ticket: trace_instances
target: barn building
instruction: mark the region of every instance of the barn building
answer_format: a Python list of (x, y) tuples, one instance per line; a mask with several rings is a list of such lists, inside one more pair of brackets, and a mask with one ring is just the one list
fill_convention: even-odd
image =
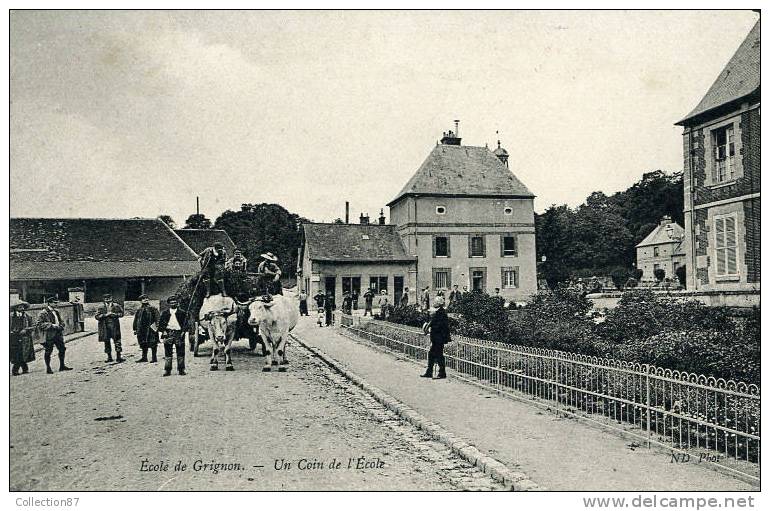
[(159, 219), (124, 219), (10, 218), (10, 284), (25, 301), (38, 304), (47, 296), (57, 295), (61, 301), (70, 299), (71, 291), (83, 294), (86, 306), (100, 302), (104, 293), (111, 293), (116, 301), (121, 303), (135, 301), (145, 292), (154, 300), (161, 300), (172, 294), (184, 279), (197, 273), (199, 269), (196, 253), (171, 229)]
[(217, 242), (222, 243), (228, 256), (231, 257), (235, 248), (235, 244), (229, 236), (226, 231), (219, 229), (177, 229), (174, 231), (195, 253), (200, 254), (205, 248), (213, 246)]

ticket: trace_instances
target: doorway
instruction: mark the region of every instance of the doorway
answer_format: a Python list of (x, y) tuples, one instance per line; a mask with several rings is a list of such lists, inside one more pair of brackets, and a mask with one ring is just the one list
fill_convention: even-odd
[(404, 276), (394, 276), (394, 302), (398, 302), (403, 294), (404, 284)]
[(324, 280), (325, 293), (327, 296), (330, 291), (336, 300), (336, 276), (327, 276)]
[(471, 278), (471, 282), (472, 290), (475, 291), (484, 292), (486, 289), (486, 272), (485, 268), (470, 268)]

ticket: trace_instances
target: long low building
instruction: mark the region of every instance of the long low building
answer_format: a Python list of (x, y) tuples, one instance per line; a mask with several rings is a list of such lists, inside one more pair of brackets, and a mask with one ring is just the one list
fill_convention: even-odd
[(141, 294), (148, 294), (153, 300), (161, 300), (174, 292), (182, 281), (197, 273), (199, 269), (196, 253), (170, 228), (158, 219), (82, 219), (60, 218), (11, 218), (10, 223), (10, 285), (25, 300), (31, 303), (41, 303), (45, 297), (55, 295), (61, 300), (71, 299), (72, 292), (82, 294), (84, 303), (99, 303), (104, 293), (111, 293), (115, 300), (122, 303), (136, 301)]
[[(395, 225), (365, 224), (331, 224), (313, 223), (303, 225), (303, 243), (300, 256), (301, 266), (301, 287), (313, 296), (319, 291), (325, 293), (332, 292), (340, 307), (343, 293), (355, 291), (362, 297), (367, 288), (373, 288), (379, 297), (384, 291), (392, 304), (394, 297), (401, 297), (406, 286), (412, 290), (412, 300), (416, 279), (416, 257), (407, 254)], [(363, 297), (360, 304), (363, 308)]]

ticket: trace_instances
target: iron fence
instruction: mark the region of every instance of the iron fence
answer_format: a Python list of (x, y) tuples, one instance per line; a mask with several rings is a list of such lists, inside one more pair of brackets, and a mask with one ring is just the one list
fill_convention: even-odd
[[(447, 366), (473, 382), (501, 392), (526, 395), (561, 412), (593, 420), (641, 439), (649, 445), (655, 444), (674, 450), (673, 456), (691, 456), (697, 461), (717, 462), (725, 469), (758, 481), (760, 454), (760, 390), (758, 386), (641, 364), (531, 347), (520, 346), (453, 335), (453, 341), (444, 347)], [(360, 317), (341, 315), (341, 325), (356, 335), (417, 360), (426, 360), (430, 342), (420, 329), (379, 321), (361, 321)]]

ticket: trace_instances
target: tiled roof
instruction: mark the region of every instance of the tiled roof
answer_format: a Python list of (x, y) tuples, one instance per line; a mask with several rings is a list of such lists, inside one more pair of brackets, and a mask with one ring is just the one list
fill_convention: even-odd
[(226, 231), (217, 229), (178, 229), (174, 231), (191, 249), (197, 253), (201, 252), (206, 248), (212, 246), (216, 242), (221, 242), (230, 256), (235, 248), (235, 244), (229, 236)]
[(688, 120), (699, 115), (753, 93), (760, 88), (760, 22), (758, 21), (697, 106), (683, 119), (676, 124), (686, 124)]
[(684, 237), (684, 229), (676, 223), (672, 222), (667, 224), (659, 225), (646, 237), (638, 244), (635, 246), (640, 247), (665, 243), (678, 242)]
[(326, 224), (308, 223), (303, 225), (306, 249), (310, 259), (318, 261), (348, 261), (378, 263), (401, 262), (414, 262), (416, 258), (407, 254), (394, 225), (362, 224)]
[(417, 171), (398, 194), (388, 205), (390, 206), (404, 196), (415, 195), (456, 195), (518, 197), (534, 197), (531, 191), (486, 147), (482, 147), (440, 144), (434, 148)]
[(45, 218), (11, 218), (9, 232), (11, 280), (42, 279), (91, 278), (192, 275), (198, 270), (196, 255), (168, 226), (158, 219), (67, 219)]

